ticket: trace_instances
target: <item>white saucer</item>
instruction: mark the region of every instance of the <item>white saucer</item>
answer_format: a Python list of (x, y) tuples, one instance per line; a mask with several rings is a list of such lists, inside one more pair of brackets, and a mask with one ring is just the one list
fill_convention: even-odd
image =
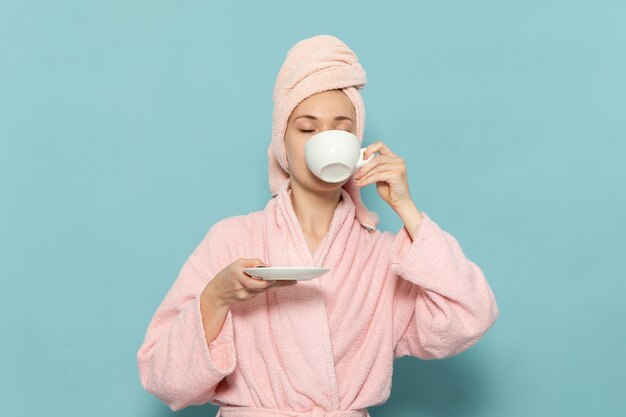
[(331, 269), (312, 267), (259, 267), (255, 268), (244, 268), (243, 271), (252, 276), (267, 280), (309, 280), (318, 277), (326, 273)]

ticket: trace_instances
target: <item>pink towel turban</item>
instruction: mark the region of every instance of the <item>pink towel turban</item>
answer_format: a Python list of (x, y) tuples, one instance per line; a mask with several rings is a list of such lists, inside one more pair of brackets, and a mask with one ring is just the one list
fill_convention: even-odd
[[(270, 190), (273, 196), (277, 195), (281, 187), (289, 177), (288, 165), (284, 143), (284, 136), (289, 118), (297, 105), (306, 98), (317, 93), (329, 90), (340, 89), (346, 94), (353, 104), (356, 112), (356, 135), (362, 144), (365, 121), (365, 113), (364, 104), (358, 89), (362, 89), (366, 83), (366, 75), (355, 54), (343, 41), (331, 35), (318, 35), (298, 42), (289, 51), (277, 77), (273, 93), (274, 107), (272, 125), (272, 140), (268, 149)], [(360, 189), (350, 180), (342, 186), (350, 196), (355, 206), (357, 219), (367, 230), (375, 230), (379, 220), (378, 215), (365, 207), (360, 197)]]

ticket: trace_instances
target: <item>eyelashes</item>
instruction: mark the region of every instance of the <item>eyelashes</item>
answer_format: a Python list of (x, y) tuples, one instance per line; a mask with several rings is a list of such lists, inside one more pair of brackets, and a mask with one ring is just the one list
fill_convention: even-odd
[[(298, 129), (300, 132), (305, 133), (310, 133), (316, 131), (314, 130), (308, 130)], [(348, 132), (351, 132), (351, 130), (347, 129), (341, 129), (339, 130), (344, 130)]]

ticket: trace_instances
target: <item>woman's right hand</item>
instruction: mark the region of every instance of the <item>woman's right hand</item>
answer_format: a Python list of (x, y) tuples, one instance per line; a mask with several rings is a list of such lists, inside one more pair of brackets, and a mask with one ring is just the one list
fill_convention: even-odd
[(211, 297), (213, 301), (223, 305), (231, 305), (249, 300), (271, 288), (286, 286), (291, 286), (297, 284), (298, 280), (265, 280), (258, 278), (252, 277), (245, 273), (242, 269), (268, 265), (259, 259), (254, 259), (240, 258), (224, 268), (207, 284), (202, 293), (202, 297)]

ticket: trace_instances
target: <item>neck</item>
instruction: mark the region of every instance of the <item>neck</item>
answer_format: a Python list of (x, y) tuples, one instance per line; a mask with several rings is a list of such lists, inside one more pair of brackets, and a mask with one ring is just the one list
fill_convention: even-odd
[(332, 221), (335, 209), (341, 198), (341, 189), (334, 190), (326, 192), (314, 192), (303, 187), (295, 181), (291, 181), (291, 200), (294, 211), (302, 229), (307, 234), (312, 234), (319, 237), (323, 237), (328, 230)]

